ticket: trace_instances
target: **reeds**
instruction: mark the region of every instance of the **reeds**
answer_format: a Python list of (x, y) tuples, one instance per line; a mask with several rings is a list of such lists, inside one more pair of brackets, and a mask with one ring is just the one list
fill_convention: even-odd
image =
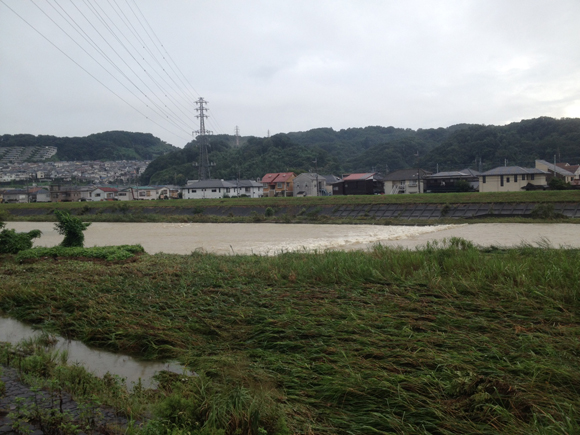
[[(1, 264), (0, 310), (14, 317), (34, 323), (94, 345), (150, 358), (177, 357), (191, 369), (211, 381), (215, 392), (252, 392), (244, 409), (264, 390), (284, 415), (291, 433), (397, 433), (482, 434), (575, 433), (580, 416), (580, 354), (577, 338), (580, 331), (580, 250), (526, 247), (482, 250), (458, 238), (416, 250), (389, 249), (380, 245), (367, 252), (288, 253), (274, 257), (204, 254), (143, 256), (133, 263), (113, 264), (67, 261), (18, 264), (5, 257)], [(214, 402), (220, 411), (228, 407), (215, 397)]]

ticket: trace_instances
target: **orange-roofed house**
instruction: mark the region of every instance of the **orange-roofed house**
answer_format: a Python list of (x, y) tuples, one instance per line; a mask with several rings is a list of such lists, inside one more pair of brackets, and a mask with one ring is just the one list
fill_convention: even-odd
[(282, 196), (293, 196), (293, 181), (297, 176), (292, 172), (285, 172), (283, 173), (269, 173), (264, 176), (261, 181), (264, 187), (263, 191), (263, 195), (267, 197)]

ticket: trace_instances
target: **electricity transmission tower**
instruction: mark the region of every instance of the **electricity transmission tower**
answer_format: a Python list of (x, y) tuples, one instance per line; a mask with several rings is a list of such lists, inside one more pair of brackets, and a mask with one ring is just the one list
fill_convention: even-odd
[(204, 113), (209, 110), (203, 105), (209, 103), (201, 97), (195, 102), (199, 107), (195, 109), (199, 114), (195, 116), (200, 119), (200, 129), (196, 132), (200, 150), (198, 167), (199, 165), (199, 180), (205, 180), (210, 178), (210, 166), (208, 154), (208, 149), (209, 145), (207, 136), (213, 132), (205, 129), (205, 118), (209, 117)]

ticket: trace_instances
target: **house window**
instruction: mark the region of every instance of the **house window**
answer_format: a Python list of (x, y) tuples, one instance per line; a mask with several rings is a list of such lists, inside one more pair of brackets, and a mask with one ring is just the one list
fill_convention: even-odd
[(102, 195), (100, 193), (96, 193), (95, 196), (95, 197), (99, 197)]
[(531, 174), (531, 180), (534, 180), (535, 178), (535, 174)]
[(504, 186), (504, 177), (502, 174), (500, 177), (500, 186)]
[(252, 190), (248, 187), (246, 187), (245, 190), (245, 192), (249, 192)]
[(216, 189), (212, 189), (212, 192), (217, 192), (217, 190)]
[(486, 183), (486, 176), (481, 177), (483, 178), (482, 181), (484, 183)]
[(510, 177), (506, 177), (506, 183), (509, 183), (510, 181)]
[(283, 183), (277, 183), (277, 186), (275, 186), (279, 189), (282, 189), (283, 187)]
[(517, 182), (518, 180), (517, 175), (514, 175), (514, 182)]
[(526, 175), (524, 174), (522, 174), (522, 181), (525, 181), (526, 179)]
[(194, 193), (195, 193), (198, 191), (195, 189), (190, 190)]

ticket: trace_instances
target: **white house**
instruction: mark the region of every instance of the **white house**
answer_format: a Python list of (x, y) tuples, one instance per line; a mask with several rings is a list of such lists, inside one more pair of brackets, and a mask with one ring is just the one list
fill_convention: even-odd
[(384, 177), (384, 190), (385, 194), (403, 194), (424, 193), (424, 177), (432, 173), (421, 169), (405, 169), (395, 171), (388, 174)]
[(131, 187), (126, 187), (128, 188), (120, 189), (117, 193), (117, 199), (121, 201), (133, 200), (133, 191)]
[(133, 199), (140, 200), (151, 200), (162, 199), (169, 196), (169, 188), (162, 186), (139, 186), (137, 187), (131, 187)]
[(479, 192), (486, 192), (519, 191), (530, 184), (542, 188), (547, 188), (547, 180), (548, 172), (535, 168), (525, 168), (517, 166), (509, 167), (498, 167), (488, 171), (484, 172), (479, 175)]
[(234, 197), (234, 196), (238, 197), (243, 195), (252, 198), (258, 198), (263, 196), (263, 183), (251, 180), (228, 180), (228, 182), (235, 186), (230, 190), (229, 196)]
[(98, 187), (91, 191), (90, 200), (95, 201), (114, 200), (118, 191), (117, 189), (109, 187)]
[(182, 199), (223, 198), (226, 194), (230, 197), (237, 185), (227, 181), (216, 179), (209, 179), (207, 180), (202, 180), (189, 183), (186, 186), (182, 187)]

